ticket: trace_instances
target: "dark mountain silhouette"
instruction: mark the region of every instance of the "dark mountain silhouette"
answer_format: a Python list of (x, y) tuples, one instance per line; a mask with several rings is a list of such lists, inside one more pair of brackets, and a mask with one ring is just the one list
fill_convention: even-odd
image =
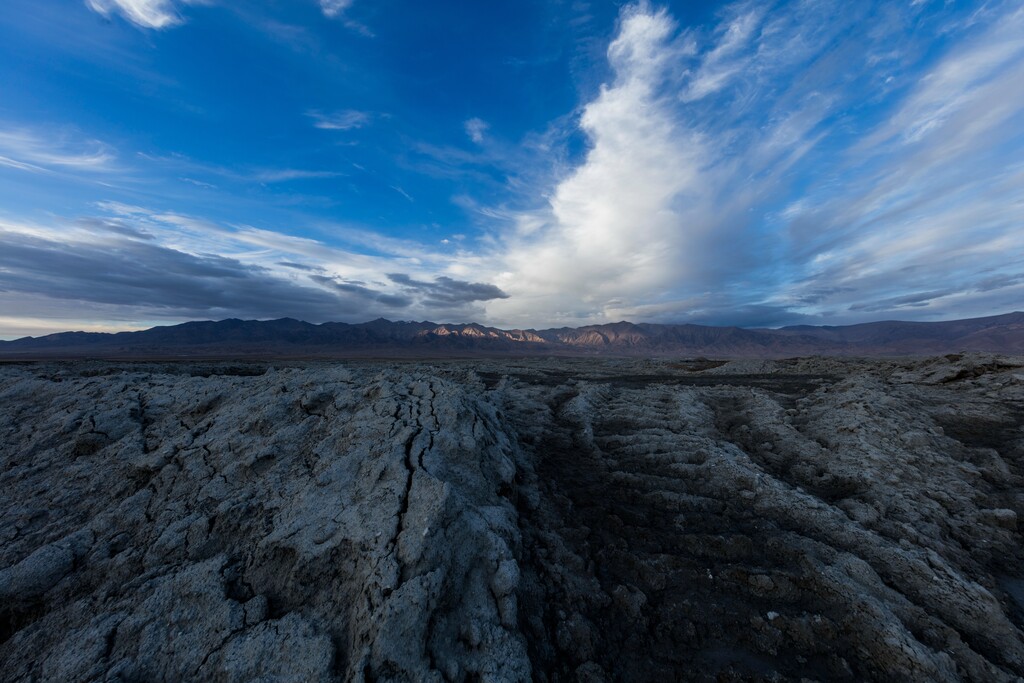
[(33, 358), (324, 357), (430, 357), (496, 355), (622, 355), (660, 355), (731, 357), (782, 357), (813, 354), (861, 356), (918, 355), (971, 351), (1024, 354), (1024, 313), (1016, 312), (998, 316), (941, 322), (912, 322), (886, 321), (844, 326), (795, 326), (778, 329), (750, 329), (687, 324), (673, 325), (626, 322), (540, 330), (507, 330), (475, 324), (439, 324), (431, 322), (396, 322), (380, 319), (358, 324), (336, 323), (313, 324), (288, 318), (266, 321), (243, 320), (199, 321), (133, 332), (107, 333), (67, 332), (0, 342), (0, 358)]

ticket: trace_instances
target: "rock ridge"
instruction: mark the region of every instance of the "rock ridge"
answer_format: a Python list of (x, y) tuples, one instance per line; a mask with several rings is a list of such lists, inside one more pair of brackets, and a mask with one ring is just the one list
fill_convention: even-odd
[(1024, 354), (1024, 311), (995, 316), (940, 322), (912, 322), (890, 321), (842, 326), (797, 326), (778, 329), (751, 329), (690, 324), (617, 323), (537, 330), (504, 329), (472, 323), (394, 322), (382, 319), (360, 324), (335, 323), (313, 324), (292, 319), (195, 321), (134, 332), (104, 333), (69, 332), (0, 342), (0, 359), (135, 358), (145, 359), (216, 358), (296, 358), (518, 356), (711, 356), (719, 358), (782, 358), (815, 354), (831, 356), (920, 356), (966, 351), (1012, 354)]

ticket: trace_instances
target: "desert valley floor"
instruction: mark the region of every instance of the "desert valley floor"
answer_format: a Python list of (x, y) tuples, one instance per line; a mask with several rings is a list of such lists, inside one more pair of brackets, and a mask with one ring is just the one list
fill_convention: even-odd
[(1024, 514), (1024, 359), (969, 354), (916, 360), (695, 361), (587, 359), (420, 362), (135, 362), (11, 363), (0, 365), (0, 674), (3, 681), (568, 681), (769, 680), (1013, 681), (1024, 675), (1024, 549), (1017, 519)]

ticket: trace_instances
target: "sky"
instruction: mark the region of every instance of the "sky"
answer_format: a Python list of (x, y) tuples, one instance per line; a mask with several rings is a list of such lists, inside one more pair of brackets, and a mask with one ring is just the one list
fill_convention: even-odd
[(426, 320), (531, 328), (629, 321), (775, 327), (793, 324), (847, 324), (881, 319), (934, 320), (992, 315), (1024, 308), (1024, 5), (1017, 1), (833, 0), (714, 2), (319, 0), (5, 0), (0, 5), (0, 339), (73, 330), (118, 331), (199, 319), (291, 317), (309, 321)]

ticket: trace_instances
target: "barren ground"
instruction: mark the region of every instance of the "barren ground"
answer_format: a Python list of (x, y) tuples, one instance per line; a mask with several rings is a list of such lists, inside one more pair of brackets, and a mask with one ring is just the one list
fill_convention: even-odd
[(419, 362), (195, 363), (29, 363), (0, 365), (0, 679), (14, 681), (329, 681), (994, 680), (1024, 677), (1024, 551), (1017, 518), (1024, 513), (1024, 359), (973, 355), (894, 361), (806, 359), (784, 361), (548, 360)]

